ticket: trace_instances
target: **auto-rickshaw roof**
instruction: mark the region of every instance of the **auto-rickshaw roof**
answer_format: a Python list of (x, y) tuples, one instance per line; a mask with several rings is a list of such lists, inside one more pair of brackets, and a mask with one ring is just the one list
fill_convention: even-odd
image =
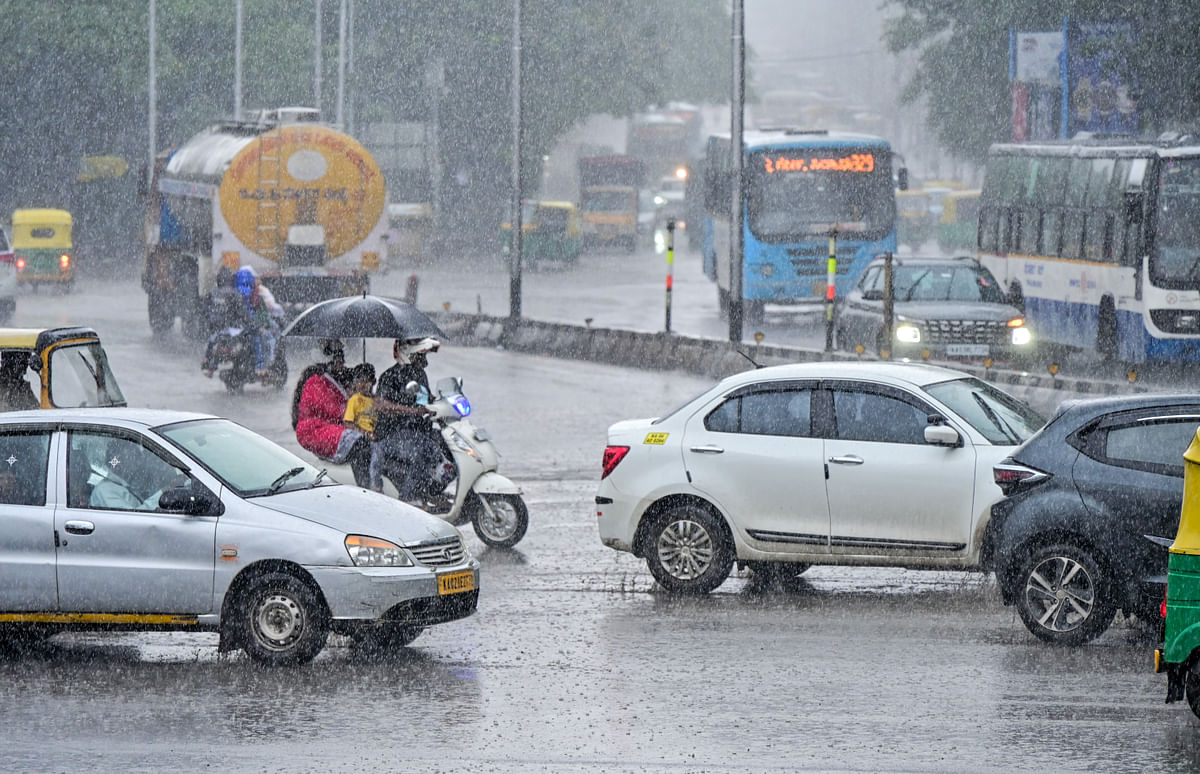
[(1170, 549), (1172, 553), (1195, 555), (1200, 555), (1200, 428), (1184, 454), (1185, 467), (1182, 506), (1178, 530)]
[(64, 224), (69, 225), (73, 223), (71, 214), (67, 210), (34, 208), (35, 209), (18, 209), (13, 212), (12, 221), (14, 226), (23, 225), (53, 224), (60, 225)]
[(41, 352), (47, 347), (63, 341), (81, 339), (99, 340), (99, 336), (94, 329), (84, 326), (68, 326), (53, 328), (0, 328), (0, 349), (23, 349)]

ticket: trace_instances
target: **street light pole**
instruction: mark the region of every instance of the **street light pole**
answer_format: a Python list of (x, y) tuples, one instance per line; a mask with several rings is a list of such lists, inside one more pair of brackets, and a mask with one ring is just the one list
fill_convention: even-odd
[(149, 0), (148, 13), (148, 128), (149, 162), (147, 166), (146, 178), (147, 192), (153, 183), (156, 158), (157, 132), (156, 122), (157, 106), (156, 70), (156, 51), (157, 47), (156, 38), (156, 0)]
[(344, 129), (344, 98), (345, 82), (347, 19), (347, 0), (341, 0), (339, 18), (339, 34), (337, 84), (336, 124), (339, 129)]
[(744, 96), (744, 0), (733, 0), (733, 29), (732, 33), (733, 63), (731, 110), (731, 136), (730, 145), (732, 176), (732, 191), (730, 237), (729, 340), (735, 344), (741, 341), (743, 332), (744, 258), (743, 218), (744, 214), (744, 157), (743, 134)]
[(322, 37), (323, 33), (322, 16), (322, 0), (315, 0), (314, 49), (314, 63), (313, 86), (314, 107), (320, 112), (322, 105), (322, 54), (323, 42)]
[(521, 79), (522, 52), (521, 47), (521, 0), (513, 0), (512, 98), (513, 145), (512, 156), (512, 201), (510, 267), (510, 323), (517, 323), (521, 317), (522, 212), (521, 201), (523, 187), (521, 158), (522, 140)]
[(243, 87), (243, 36), (244, 0), (237, 0), (235, 14), (235, 66), (234, 89), (234, 120), (241, 120), (243, 109), (242, 103)]

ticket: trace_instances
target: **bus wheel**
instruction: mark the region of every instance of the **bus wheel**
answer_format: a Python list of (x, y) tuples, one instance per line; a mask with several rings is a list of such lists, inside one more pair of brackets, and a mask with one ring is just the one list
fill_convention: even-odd
[(1114, 302), (1110, 297), (1105, 297), (1101, 302), (1098, 317), (1098, 322), (1096, 350), (1104, 360), (1114, 360), (1117, 353), (1117, 322)]
[(719, 315), (722, 320), (728, 320), (730, 309), (730, 294), (726, 291), (718, 286), (717, 290)]

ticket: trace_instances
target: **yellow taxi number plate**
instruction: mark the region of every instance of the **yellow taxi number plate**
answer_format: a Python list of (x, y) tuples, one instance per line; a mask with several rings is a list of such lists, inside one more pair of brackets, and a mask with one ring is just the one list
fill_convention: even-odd
[(438, 583), (438, 591), (439, 595), (446, 595), (474, 590), (475, 586), (474, 575), (472, 571), (462, 571), (458, 572), (439, 575), (437, 579)]
[(644, 440), (644, 444), (649, 445), (664, 445), (669, 435), (668, 433), (652, 432), (653, 433), (648, 433)]

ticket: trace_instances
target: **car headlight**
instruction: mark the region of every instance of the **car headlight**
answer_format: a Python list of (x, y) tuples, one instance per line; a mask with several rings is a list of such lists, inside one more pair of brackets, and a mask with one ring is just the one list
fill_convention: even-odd
[(354, 565), (360, 567), (398, 567), (413, 566), (413, 561), (401, 547), (391, 542), (377, 538), (361, 535), (350, 535), (345, 538), (345, 545)]
[(898, 342), (914, 344), (921, 342), (921, 331), (917, 326), (910, 324), (899, 325), (895, 330), (895, 337)]
[(1028, 328), (1022, 327), (1016, 327), (1012, 329), (1011, 338), (1012, 344), (1016, 346), (1022, 346), (1030, 344), (1032, 337), (1031, 332)]

